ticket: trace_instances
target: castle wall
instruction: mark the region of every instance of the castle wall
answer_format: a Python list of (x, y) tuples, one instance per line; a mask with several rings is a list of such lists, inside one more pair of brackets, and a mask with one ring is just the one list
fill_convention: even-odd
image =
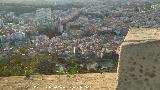
[[(160, 40), (158, 36), (160, 36), (159, 31), (160, 30), (147, 30), (145, 29), (141, 31), (142, 30), (138, 30), (138, 31), (134, 29), (135, 30), (130, 30), (129, 33), (125, 39), (124, 43), (121, 45), (120, 52), (120, 56), (118, 70), (118, 81), (117, 90), (160, 90)], [(152, 34), (149, 34), (150, 33)]]

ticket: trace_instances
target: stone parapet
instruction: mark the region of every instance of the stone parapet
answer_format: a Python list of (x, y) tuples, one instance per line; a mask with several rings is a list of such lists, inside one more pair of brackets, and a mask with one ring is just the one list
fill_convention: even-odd
[(118, 82), (116, 90), (160, 90), (160, 29), (153, 29), (142, 28), (138, 29), (130, 29), (127, 36), (126, 37), (120, 48), (120, 55), (118, 69)]

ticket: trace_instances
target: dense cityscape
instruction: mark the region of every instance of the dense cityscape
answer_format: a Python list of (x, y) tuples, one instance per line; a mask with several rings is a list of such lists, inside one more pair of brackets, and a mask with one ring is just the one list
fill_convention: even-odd
[[(83, 72), (82, 69), (88, 72), (97, 71), (102, 70), (107, 71), (111, 69), (115, 69), (117, 65), (118, 50), (120, 45), (123, 41), (128, 32), (129, 28), (160, 28), (160, 3), (147, 1), (137, 1), (135, 2), (131, 1), (119, 0), (111, 1), (97, 0), (89, 1), (85, 2), (84, 0), (67, 3), (60, 3), (60, 1), (50, 2), (44, 4), (35, 4), (35, 5), (19, 3), (0, 3), (0, 60), (1, 64), (0, 70), (6, 72), (6, 68), (10, 69), (12, 66), (18, 66), (14, 69), (16, 72), (17, 67), (21, 68), (21, 62), (25, 63), (32, 60), (35, 62), (28, 65), (22, 65), (24, 70), (29, 70), (33, 67), (27, 67), (27, 69), (25, 67), (30, 65), (34, 67), (35, 66), (41, 71), (30, 71), (33, 72), (39, 72), (43, 74), (49, 74), (59, 72), (74, 72), (75, 68), (79, 73)], [(3, 67), (3, 65), (8, 66), (7, 68)], [(13, 62), (7, 63), (8, 60)], [(26, 72), (23, 73), (26, 75)]]

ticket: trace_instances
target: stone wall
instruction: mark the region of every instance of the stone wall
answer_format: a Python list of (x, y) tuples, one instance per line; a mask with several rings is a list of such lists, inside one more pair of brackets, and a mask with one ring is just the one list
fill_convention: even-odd
[(146, 29), (133, 29), (129, 30), (128, 34), (125, 39), (123, 43), (120, 48), (120, 56), (118, 70), (118, 82), (116, 90), (160, 90), (160, 29), (148, 29), (144, 28)]

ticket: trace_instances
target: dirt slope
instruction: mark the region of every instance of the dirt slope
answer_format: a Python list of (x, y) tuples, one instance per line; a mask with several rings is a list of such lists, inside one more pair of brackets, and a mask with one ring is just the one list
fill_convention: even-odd
[(98, 73), (94, 73), (92, 74), (82, 74), (71, 76), (70, 77), (66, 75), (61, 76), (57, 75), (37, 75), (31, 76), (31, 79), (25, 79), (25, 77), (23, 76), (4, 77), (2, 78), (1, 76), (0, 81), (0, 90), (114, 90), (114, 89), (116, 85), (116, 73), (104, 73), (102, 74)]

